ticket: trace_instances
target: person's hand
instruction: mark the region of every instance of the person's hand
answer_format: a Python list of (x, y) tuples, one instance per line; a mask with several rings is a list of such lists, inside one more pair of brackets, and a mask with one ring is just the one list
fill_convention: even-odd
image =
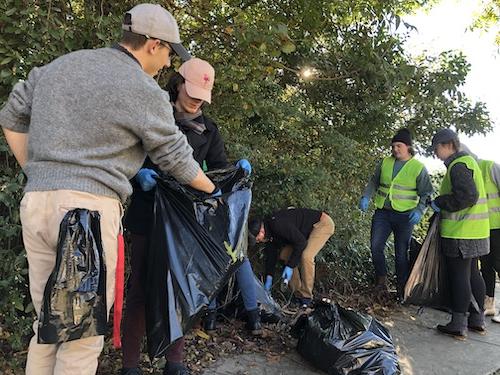
[(431, 205), (430, 203), (432, 209), (437, 213), (439, 213), (441, 210), (437, 205), (435, 202), (436, 201), (431, 201)]
[(209, 196), (212, 198), (216, 198), (222, 196), (222, 194), (221, 189), (216, 188), (216, 190)]
[(146, 168), (142, 168), (136, 175), (136, 179), (141, 187), (142, 191), (150, 191), (156, 186), (157, 182), (155, 178), (156, 177), (158, 177), (158, 173), (151, 169)]
[(266, 278), (264, 285), (264, 288), (268, 293), (271, 289), (272, 285), (273, 277), (269, 275), (267, 275)]
[(415, 225), (419, 223), (422, 217), (422, 213), (419, 210), (415, 209), (416, 210), (412, 210), (409, 215), (409, 223), (413, 225)]
[(363, 212), (366, 212), (368, 209), (369, 203), (369, 199), (366, 197), (364, 196), (360, 198), (359, 205), (358, 204), (359, 209)]
[(287, 266), (285, 266), (282, 275), (282, 277), (284, 281), (289, 282), (291, 279), (292, 278), (293, 270), (291, 267)]
[(252, 169), (250, 162), (246, 159), (241, 159), (236, 163), (236, 167), (243, 169), (248, 175), (251, 175)]

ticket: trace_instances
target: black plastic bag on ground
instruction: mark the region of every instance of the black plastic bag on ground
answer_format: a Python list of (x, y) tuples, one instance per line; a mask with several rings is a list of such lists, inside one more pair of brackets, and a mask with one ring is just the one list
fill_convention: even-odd
[(303, 315), (292, 328), (292, 335), (298, 338), (297, 350), (302, 356), (316, 367), (332, 375), (393, 375), (401, 373), (396, 352), (390, 334), (383, 325), (370, 316), (344, 308), (336, 304), (322, 303), (317, 304), (311, 315)]
[(432, 220), (423, 244), (406, 284), (404, 292), (404, 303), (433, 307), (441, 309), (448, 310), (450, 306), (450, 297), (448, 287), (448, 279), (446, 267), (445, 258), (440, 249), (439, 215), (435, 215)]
[(146, 288), (146, 323), (148, 351), (150, 358), (158, 357), (164, 354), (169, 345), (184, 335), (202, 315), (209, 303), (221, 290), (246, 254), (247, 244), (247, 223), (251, 200), (251, 183), (243, 170), (232, 167), (227, 169), (206, 173), (222, 191), (222, 196), (213, 198), (182, 185), (170, 177), (164, 177), (158, 181), (155, 198), (154, 221), (149, 243)]
[(39, 322), (38, 331), (38, 344), (55, 344), (83, 338), (105, 334), (107, 326), (106, 293), (106, 270), (104, 261), (100, 227), (100, 216), (98, 212), (85, 209), (75, 209), (68, 212), (61, 222), (57, 248), (56, 264), (46, 284)]

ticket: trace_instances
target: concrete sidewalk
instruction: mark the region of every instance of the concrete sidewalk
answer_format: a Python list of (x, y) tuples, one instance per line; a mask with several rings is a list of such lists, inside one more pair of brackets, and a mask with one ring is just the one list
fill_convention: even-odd
[[(435, 329), (436, 324), (445, 323), (449, 320), (449, 314), (431, 309), (424, 309), (419, 315), (416, 307), (402, 307), (389, 317), (381, 320), (390, 331), (399, 355), (403, 375), (485, 375), (500, 374), (500, 324), (493, 323), (487, 318), (488, 334), (483, 336), (470, 332), (467, 341), (461, 341), (437, 333)], [(205, 371), (204, 375), (300, 375), (324, 374), (304, 361), (295, 351), (278, 358), (272, 357), (268, 358), (262, 354), (247, 354), (221, 359)], [(500, 300), (500, 293), (497, 293), (497, 301)]]

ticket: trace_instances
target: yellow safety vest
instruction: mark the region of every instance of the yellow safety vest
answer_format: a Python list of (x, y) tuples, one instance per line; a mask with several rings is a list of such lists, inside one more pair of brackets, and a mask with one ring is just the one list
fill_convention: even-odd
[(440, 195), (444, 195), (451, 194), (452, 190), (450, 171), (456, 163), (464, 163), (473, 173), (474, 182), (479, 193), (479, 198), (475, 205), (456, 212), (451, 212), (441, 209), (440, 232), (441, 237), (456, 239), (481, 239), (489, 237), (489, 219), (487, 201), (482, 174), (478, 164), (470, 155), (464, 155), (456, 159), (449, 165), (441, 186)]
[(424, 167), (422, 163), (414, 158), (408, 160), (394, 178), (392, 178), (395, 161), (395, 157), (388, 157), (383, 160), (381, 167), (380, 181), (375, 200), (375, 206), (380, 209), (384, 207), (384, 203), (388, 196), (391, 206), (395, 211), (402, 212), (408, 211), (417, 207), (419, 200), (417, 192), (417, 178)]
[(494, 163), (493, 161), (483, 160), (479, 160), (478, 163), (482, 173), (487, 199), (488, 210), (489, 214), (490, 230), (495, 229), (500, 229), (500, 189), (492, 179), (491, 174)]

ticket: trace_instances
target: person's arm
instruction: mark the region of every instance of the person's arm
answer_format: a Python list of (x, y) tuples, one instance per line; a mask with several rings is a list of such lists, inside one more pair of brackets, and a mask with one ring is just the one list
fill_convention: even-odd
[(264, 266), (265, 274), (266, 276), (270, 276), (274, 278), (276, 264), (278, 260), (279, 252), (279, 250), (274, 244), (270, 243), (265, 247), (263, 251), (264, 255)]
[(281, 222), (275, 221), (271, 224), (272, 226), (272, 233), (277, 236), (281, 239), (288, 245), (292, 246), (293, 250), (291, 255), (286, 263), (287, 266), (294, 268), (299, 264), (302, 253), (307, 245), (307, 240), (301, 232), (295, 226), (291, 225), (287, 222)]
[(416, 209), (419, 210), (422, 215), (425, 213), (428, 204), (434, 191), (427, 169), (424, 167), (419, 175), (416, 180), (417, 186), (417, 193), (420, 199), (418, 205)]
[(28, 133), (21, 133), (13, 131), (7, 128), (2, 128), (7, 142), (17, 161), (19, 165), (23, 168), (27, 161), (28, 157), (28, 153), (27, 149), (28, 143)]
[(28, 143), (28, 134), (31, 117), (31, 113), (33, 94), (36, 84), (43, 72), (43, 68), (34, 68), (29, 74), (25, 81), (19, 81), (13, 88), (6, 103), (0, 111), (0, 123), (7, 142), (15, 157), (22, 168), (28, 160), (28, 153), (27, 149)]
[(205, 175), (201, 168), (198, 168), (198, 172), (194, 179), (189, 182), (188, 185), (197, 190), (202, 191), (206, 193), (211, 194), (215, 193), (217, 189), (213, 182)]
[(363, 192), (362, 196), (367, 198), (370, 199), (376, 191), (378, 189), (380, 182), (381, 169), (382, 161), (376, 165), (376, 166), (374, 174), (373, 174)]
[(438, 196), (435, 200), (435, 202), (439, 208), (451, 212), (455, 212), (473, 206), (477, 201), (479, 197), (479, 193), (476, 187), (473, 177), (473, 171), (467, 168), (467, 167), (464, 163), (458, 162), (451, 167), (450, 174), (452, 187), (452, 191), (450, 194)]
[(495, 183), (499, 191), (500, 191), (500, 164), (494, 162), (492, 167), (491, 174), (492, 181)]

